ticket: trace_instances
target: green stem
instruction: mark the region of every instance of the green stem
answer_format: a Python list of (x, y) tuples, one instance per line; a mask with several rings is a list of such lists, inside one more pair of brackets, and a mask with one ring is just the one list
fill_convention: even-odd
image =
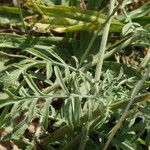
[(19, 9), (19, 14), (22, 21), (22, 24), (26, 33), (27, 33), (27, 28), (24, 21), (22, 12), (19, 0), (17, 0), (17, 4)]
[(89, 43), (87, 48), (84, 53), (81, 59), (79, 67), (81, 67), (89, 52), (93, 44), (101, 29), (101, 27), (100, 25), (97, 31), (94, 35), (90, 41), (90, 43)]
[[(98, 81), (100, 79), (102, 68), (104, 58), (106, 47), (108, 37), (111, 21), (113, 16), (111, 17), (110, 17), (106, 24), (105, 23), (103, 35), (102, 37), (101, 44), (98, 56), (98, 62), (96, 67), (95, 76), (95, 81)], [(112, 13), (115, 7), (115, 0), (111, 0), (110, 2), (110, 6), (108, 15), (109, 17)]]
[[(106, 59), (110, 57), (117, 52), (127, 47), (132, 41), (132, 37), (128, 36), (126, 37), (120, 41), (119, 42), (115, 42), (117, 43), (113, 45), (109, 48), (105, 50), (111, 50), (107, 52), (106, 52), (104, 56), (104, 59)], [(92, 62), (89, 63), (84, 66), (83, 66), (81, 70), (87, 70), (92, 67), (96, 65), (98, 61), (98, 55), (99, 54), (95, 55), (92, 61)], [(117, 44), (116, 48), (114, 45), (116, 45)]]
[(88, 126), (83, 126), (82, 129), (81, 141), (79, 146), (79, 150), (84, 150), (85, 148), (88, 137), (89, 131), (89, 126), (87, 125)]
[[(86, 58), (95, 40), (97, 36), (103, 27), (99, 25), (99, 27), (97, 31), (92, 38), (89, 44), (82, 57), (80, 63), (79, 67), (83, 65), (82, 64)], [(122, 0), (113, 11), (106, 20), (103, 25), (103, 26), (107, 24), (107, 22), (111, 19), (118, 9), (121, 4), (122, 4), (123, 0)]]

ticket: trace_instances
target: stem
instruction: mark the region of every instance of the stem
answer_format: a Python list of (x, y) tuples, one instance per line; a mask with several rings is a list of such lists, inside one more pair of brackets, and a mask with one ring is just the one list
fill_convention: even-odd
[(101, 29), (101, 26), (100, 26), (97, 31), (94, 35), (90, 41), (90, 44), (89, 42), (88, 46), (83, 55), (80, 62), (79, 67), (81, 67), (89, 52), (93, 44)]
[[(98, 56), (98, 62), (96, 68), (95, 77), (95, 81), (98, 81), (100, 79), (102, 68), (104, 58), (106, 46), (109, 32), (111, 21), (113, 16), (111, 16), (108, 21), (105, 25), (104, 27), (104, 31), (103, 34), (100, 48)], [(112, 13), (114, 9), (115, 5), (115, 0), (111, 0), (110, 2), (110, 6), (108, 15), (109, 17)]]
[[(112, 50), (111, 48), (109, 48), (107, 49), (111, 51), (106, 52), (104, 58), (105, 59), (109, 58), (110, 57), (117, 52), (127, 47), (132, 41), (132, 37), (126, 36), (128, 37), (126, 37), (122, 40), (120, 42), (116, 42), (118, 43), (116, 47), (113, 46)], [(98, 61), (98, 55), (97, 53), (94, 57), (94, 60), (93, 58), (92, 62), (89, 63), (82, 67), (81, 70), (87, 70), (92, 67), (96, 65)]]
[(87, 125), (88, 126), (83, 126), (82, 129), (81, 141), (79, 146), (79, 150), (84, 150), (85, 148), (88, 137), (89, 131), (89, 126)]
[(17, 4), (19, 9), (19, 14), (22, 21), (22, 24), (26, 33), (27, 33), (27, 28), (24, 21), (22, 12), (19, 0), (17, 0)]
[[(100, 25), (97, 31), (92, 38), (89, 44), (82, 57), (80, 63), (79, 67), (80, 67), (86, 58), (95, 40), (97, 36), (103, 27), (101, 26)], [(123, 0), (121, 0), (121, 1), (109, 16), (104, 23), (103, 26), (110, 20), (110, 18), (114, 17), (113, 16), (116, 12), (121, 4), (122, 4)]]
[(141, 80), (136, 83), (134, 88), (131, 94), (131, 98), (126, 107), (123, 114), (116, 125), (113, 127), (111, 134), (110, 134), (106, 143), (103, 149), (103, 150), (107, 150), (107, 149), (113, 138), (117, 132), (118, 130), (121, 126), (127, 115), (130, 108), (134, 101), (135, 97), (138, 93), (143, 85), (143, 84), (146, 80), (148, 77), (150, 73), (150, 65), (149, 65), (147, 70), (145, 74), (144, 75)]

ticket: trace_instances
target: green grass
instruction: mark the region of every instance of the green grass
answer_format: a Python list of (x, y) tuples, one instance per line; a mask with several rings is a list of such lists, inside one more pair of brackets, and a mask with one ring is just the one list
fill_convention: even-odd
[[(22, 150), (26, 149), (30, 150), (34, 149), (49, 150), (71, 150), (75, 149), (84, 150), (112, 149), (121, 150), (144, 150), (150, 148), (150, 96), (149, 89), (150, 85), (149, 76), (149, 57), (150, 39), (149, 6), (149, 2), (130, 12), (126, 12), (127, 1), (122, 1), (117, 5), (114, 0), (109, 4), (103, 1), (95, 0), (96, 1), (88, 0), (87, 4), (74, 0), (56, 0), (45, 0), (37, 1), (29, 0), (23, 3), (17, 3), (19, 7), (6, 6), (6, 4), (0, 7), (0, 150), (3, 145), (9, 150), (9, 146), (16, 146)], [(116, 17), (116, 12), (119, 12)]]

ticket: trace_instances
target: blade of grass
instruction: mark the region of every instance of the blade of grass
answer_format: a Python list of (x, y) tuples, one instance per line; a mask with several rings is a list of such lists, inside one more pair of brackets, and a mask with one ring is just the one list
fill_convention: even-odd
[(21, 8), (19, 0), (17, 0), (17, 4), (19, 9), (19, 14), (22, 21), (22, 24), (26, 33), (27, 33), (27, 28), (23, 18), (23, 14)]
[[(41, 10), (44, 14), (45, 15), (53, 17), (59, 17), (59, 19), (61, 15), (62, 18), (67, 18), (72, 19), (77, 21), (81, 21), (85, 23), (102, 24), (105, 22), (106, 16), (103, 14), (99, 13), (95, 11), (88, 10), (84, 11), (78, 8), (73, 7), (63, 6), (58, 5), (53, 7), (49, 7), (37, 4), (36, 4)], [(118, 24), (122, 29), (123, 26), (124, 25), (116, 20), (113, 20), (112, 25), (117, 26), (119, 30)], [(31, 9), (33, 9), (33, 11), (35, 11), (40, 12), (36, 10), (38, 9), (34, 9), (30, 4), (25, 5)]]
[[(3, 26), (7, 25), (16, 26), (21, 26), (23, 25), (22, 18), (20, 15), (20, 13), (19, 8), (15, 7), (1, 6), (0, 7), (0, 25)], [(27, 15), (31, 15), (31, 13), (29, 13), (29, 12), (25, 10), (21, 10), (22, 15), (27, 16)], [(28, 26), (28, 24), (25, 25)]]
[(88, 45), (88, 46), (83, 55), (81, 59), (79, 67), (81, 67), (82, 64), (86, 58), (95, 40), (101, 30), (106, 24), (109, 20), (115, 13), (118, 9), (121, 4), (122, 4), (123, 0), (122, 0), (113, 11), (105, 21), (103, 25), (103, 26), (102, 28), (99, 24), (99, 26), (96, 33), (95, 33), (90, 42)]
[(71, 41), (71, 39), (68, 40), (68, 41), (64, 40), (66, 39), (62, 37), (56, 37), (58, 36), (53, 37), (39, 36), (41, 37), (31, 36), (26, 36), (22, 35), (22, 36), (16, 34), (6, 33), (0, 33), (0, 47), (5, 48), (18, 48), (22, 49), (30, 47), (34, 47), (35, 45), (39, 46), (37, 45), (43, 45), (56, 44), (63, 43), (65, 41), (69, 44)]
[(37, 4), (34, 0), (31, 0), (32, 3), (34, 7), (39, 14), (43, 16), (44, 14)]
[[(111, 22), (113, 15), (112, 18), (111, 16), (106, 24), (105, 24), (104, 28), (103, 32), (104, 30), (101, 42), (101, 44), (98, 56), (98, 60), (95, 72), (95, 81), (98, 81), (100, 79), (102, 68), (104, 58), (106, 47), (108, 36)], [(110, 3), (110, 5), (108, 15), (109, 16), (111, 15), (115, 7), (115, 0), (111, 0)]]

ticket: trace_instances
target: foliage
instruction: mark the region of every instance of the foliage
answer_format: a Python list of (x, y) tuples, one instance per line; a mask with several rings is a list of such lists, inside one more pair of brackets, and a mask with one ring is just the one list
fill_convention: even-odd
[[(14, 145), (21, 149), (45, 149), (49, 150), (60, 149), (96, 149), (107, 149), (107, 138), (109, 142), (110, 149), (125, 149), (129, 150), (136, 149), (142, 150), (150, 148), (150, 123), (149, 119), (150, 113), (149, 72), (150, 74), (149, 57), (150, 39), (149, 8), (150, 2), (146, 3), (142, 6), (128, 13), (125, 8), (131, 1), (125, 1), (117, 5), (117, 9), (112, 7), (111, 17), (107, 16), (107, 10), (112, 6), (104, 3), (104, 1), (94, 0), (96, 1), (88, 0), (86, 5), (85, 1), (69, 0), (29, 0), (21, 3), (16, 0), (15, 7), (5, 6), (0, 6), (0, 114), (0, 148), (5, 145)], [(103, 69), (96, 67), (101, 72), (97, 78), (95, 67), (99, 62)], [(102, 52), (101, 46), (103, 39), (106, 43), (103, 48), (104, 56), (98, 54)], [(116, 10), (119, 14), (115, 17), (112, 15)], [(123, 115), (124, 117), (120, 125), (118, 123)], [(133, 60), (132, 55), (136, 55)], [(115, 133), (115, 127), (118, 127)]]

